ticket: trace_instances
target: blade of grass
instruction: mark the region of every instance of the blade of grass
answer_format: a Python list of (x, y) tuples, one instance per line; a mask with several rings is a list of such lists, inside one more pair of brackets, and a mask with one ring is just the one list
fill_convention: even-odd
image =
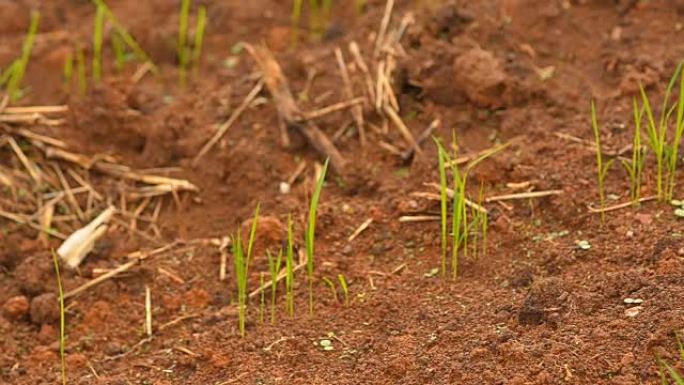
[(60, 324), (59, 345), (60, 357), (61, 377), (63, 385), (67, 385), (65, 350), (66, 341), (65, 336), (65, 317), (64, 294), (59, 265), (58, 257), (53, 248), (52, 253), (53, 261), (58, 287), (60, 318)]
[(298, 41), (301, 18), (303, 6), (303, 0), (293, 0), (292, 11), (291, 15), (292, 29), (292, 46), (295, 47)]
[[(259, 320), (262, 325), (264, 323), (265, 303), (265, 290), (261, 290), (260, 299), (260, 307)], [(265, 277), (265, 276), (264, 272), (260, 272), (260, 286), (258, 287), (264, 287)]]
[(118, 72), (122, 70), (125, 62), (126, 62), (126, 58), (125, 45), (121, 37), (118, 33), (115, 32), (111, 34), (111, 44), (115, 59), (115, 68)]
[(84, 51), (82, 47), (78, 46), (76, 54), (76, 68), (78, 79), (78, 83), (79, 91), (81, 95), (85, 95), (87, 91), (88, 86), (86, 70), (85, 59)]
[(199, 73), (200, 62), (201, 58), (204, 38), (207, 22), (207, 14), (206, 7), (202, 5), (199, 7), (197, 19), (197, 23), (195, 31), (193, 48), (192, 57), (192, 72), (193, 76), (197, 77)]
[(92, 70), (92, 75), (94, 82), (100, 82), (102, 75), (102, 57), (103, 37), (104, 25), (106, 14), (106, 9), (101, 5), (96, 5), (96, 13), (94, 22), (93, 37), (93, 47)]
[(276, 317), (276, 301), (278, 276), (281, 268), (282, 258), (283, 254), (282, 249), (280, 249), (277, 258), (274, 259), (272, 254), (268, 250), (267, 253), (268, 263), (271, 280), (271, 324), (275, 323)]
[(315, 231), (317, 211), (320, 197), (329, 163), (329, 159), (326, 159), (322, 169), (321, 174), (317, 182), (311, 199), (306, 233), (305, 234), (305, 244), (307, 260), (307, 270), (309, 281), (309, 310), (310, 314), (313, 314), (313, 284), (314, 254)]
[(332, 280), (326, 277), (323, 277), (322, 279), (324, 283), (328, 286), (333, 296), (333, 298), (335, 302), (339, 302), (337, 294), (337, 292), (335, 284)]
[(7, 92), (11, 100), (14, 101), (18, 100), (22, 95), (20, 88), (32, 51), (33, 46), (38, 29), (40, 18), (40, 13), (34, 10), (31, 14), (31, 19), (29, 29), (22, 45), (22, 53), (15, 68), (12, 72), (12, 75), (9, 79), (7, 85)]
[(14, 72), (19, 64), (19, 60), (18, 59), (14, 61), (4, 70), (4, 71), (0, 73), (0, 87), (4, 86), (4, 85), (12, 76)]
[(342, 289), (343, 294), (344, 298), (344, 302), (345, 306), (349, 306), (349, 292), (347, 282), (343, 274), (338, 274), (338, 280)]
[(190, 4), (190, 0), (181, 0), (181, 6), (179, 16), (179, 23), (177, 47), (177, 54), (179, 65), (179, 84), (184, 87), (186, 84), (188, 57), (187, 44), (188, 24)]
[(294, 251), (293, 224), (291, 215), (288, 215), (288, 233), (286, 257), (286, 303), (287, 311), (290, 317), (294, 317), (294, 295), (293, 291), (294, 279)]
[(675, 126), (675, 132), (672, 145), (672, 150), (669, 159), (668, 175), (669, 179), (667, 194), (666, 199), (671, 200), (674, 194), (674, 188), (676, 184), (676, 170), (680, 144), (684, 131), (684, 74), (681, 70), (682, 65), (684, 62), (679, 64), (680, 78), (679, 98), (677, 105), (677, 112)]
[(74, 56), (72, 51), (69, 51), (65, 59), (63, 70), (63, 85), (65, 92), (70, 90), (73, 77), (74, 63)]
[[(595, 107), (595, 103), (592, 99), (591, 104), (591, 119), (595, 142), (596, 161), (597, 173), (597, 180), (601, 210), (605, 205), (605, 189), (604, 185), (605, 173), (607, 169), (603, 163), (601, 148), (600, 131)], [(602, 210), (601, 215), (601, 223), (605, 223), (605, 214)]]
[(446, 152), (441, 143), (437, 138), (433, 137), (438, 149), (438, 167), (440, 179), (440, 205), (441, 231), (440, 235), (441, 245), (441, 270), (442, 276), (446, 276), (447, 252), (447, 240), (448, 236), (447, 227), (448, 220), (447, 219), (447, 211), (448, 201), (447, 188), (446, 161)]

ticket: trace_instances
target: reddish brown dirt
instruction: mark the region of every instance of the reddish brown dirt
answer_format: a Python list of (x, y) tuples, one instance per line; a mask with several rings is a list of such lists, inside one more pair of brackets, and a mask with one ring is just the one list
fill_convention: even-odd
[[(617, 149), (631, 142), (631, 97), (638, 79), (659, 96), (684, 49), (682, 1), (670, 0), (637, 1), (578, 0), (398, 1), (394, 24), (409, 10), (417, 18), (402, 41), (407, 55), (399, 58), (398, 97), (408, 124), (416, 136), (437, 116), (443, 121), (436, 134), (447, 139), (455, 129), (463, 153), (471, 153), (516, 137), (519, 141), (475, 170), (472, 187), (485, 183), (487, 195), (511, 192), (505, 184), (533, 180), (537, 190), (563, 189), (564, 195), (492, 206), (489, 255), (463, 258), (458, 281), (424, 275), (439, 264), (439, 224), (401, 224), (398, 216), (414, 212), (436, 212), (438, 207), (409, 195), (438, 178), (434, 145), (424, 144), (425, 156), (405, 165), (377, 145), (380, 140), (403, 146), (400, 134), (392, 129), (387, 137), (369, 130), (369, 146), (361, 149), (355, 135), (342, 135), (336, 145), (361, 171), (346, 180), (332, 174), (322, 196), (317, 234), (317, 278), (345, 275), (350, 284), (351, 304), (336, 304), (324, 283), (315, 284), (316, 315), (307, 315), (305, 275), (297, 276), (295, 318), (279, 313), (275, 325), (258, 323), (258, 301), (251, 301), (246, 338), (239, 338), (232, 302), (235, 284), (218, 281), (219, 256), (215, 247), (190, 247), (151, 260), (71, 301), (67, 313), (67, 371), (72, 384), (659, 384), (656, 355), (677, 362), (674, 333), (684, 327), (683, 228), (668, 205), (654, 202), (609, 213), (604, 227), (586, 207), (596, 201), (594, 154), (585, 146), (558, 138), (556, 132), (590, 139), (589, 98), (597, 98), (606, 148)], [(306, 216), (310, 182), (295, 184), (289, 195), (279, 194), (278, 184), (295, 170), (299, 160), (321, 160), (303, 142), (288, 151), (279, 145), (277, 112), (265, 93), (266, 103), (250, 107), (224, 139), (193, 168), (189, 161), (252, 87), (254, 64), (245, 52), (236, 54), (237, 66), (224, 65), (237, 41), (266, 42), (275, 52), (296, 93), (304, 88), (308, 70), (318, 71), (303, 109), (310, 110), (344, 99), (332, 49), (356, 39), (367, 55), (384, 8), (383, 1), (370, 1), (363, 16), (356, 16), (351, 6), (336, 6), (329, 38), (322, 42), (302, 41), (295, 50), (290, 47), (289, 1), (207, 1), (210, 19), (201, 76), (186, 91), (176, 86), (175, 47), (178, 1), (111, 1), (114, 11), (160, 67), (160, 77), (148, 76), (136, 85), (129, 81), (136, 65), (117, 75), (107, 63), (104, 82), (81, 98), (62, 89), (62, 62), (73, 40), (88, 41), (94, 10), (88, 1), (0, 1), (0, 65), (4, 66), (19, 51), (31, 7), (40, 6), (43, 19), (25, 82), (30, 90), (22, 105), (68, 103), (72, 109), (66, 126), (34, 129), (65, 141), (83, 154), (108, 153), (137, 168), (178, 167), (173, 176), (189, 179), (202, 189), (198, 194), (183, 196), (180, 208), (166, 199), (160, 222), (164, 241), (225, 236), (235, 231), (261, 201), (263, 215), (272, 218), (258, 242), (250, 286), (258, 285), (257, 272), (266, 270), (264, 246), (282, 239), (281, 223), (293, 212), (299, 232)], [(35, 241), (36, 233), (0, 219), (0, 334), (0, 382), (10, 384), (59, 383), (58, 327), (52, 304), (56, 288), (49, 251)], [(67, 290), (86, 282), (92, 268), (110, 268), (123, 262), (126, 252), (155, 246), (116, 227), (83, 266), (84, 276), (64, 272)], [(151, 287), (155, 328), (154, 338), (143, 343), (144, 287)], [(616, 165), (608, 175), (608, 192), (625, 199), (629, 190), (623, 170)], [(319, 121), (330, 136), (352, 116), (339, 112)], [(625, 315), (627, 296), (645, 301), (634, 318)], [(373, 224), (352, 243), (346, 238), (368, 217)], [(332, 352), (314, 345), (334, 332)], [(649, 162), (644, 195), (652, 194), (654, 183)], [(160, 267), (179, 275), (182, 284), (159, 272)], [(578, 250), (575, 240), (589, 240), (591, 250)], [(93, 176), (103, 190), (116, 184)], [(553, 66), (553, 75), (544, 81), (538, 75)], [(190, 317), (165, 328), (159, 326), (186, 316)], [(327, 91), (330, 98), (316, 102)]]

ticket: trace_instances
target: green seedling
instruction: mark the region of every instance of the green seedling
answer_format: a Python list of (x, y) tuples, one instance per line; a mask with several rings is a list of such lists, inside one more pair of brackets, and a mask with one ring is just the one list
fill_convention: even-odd
[(121, 37), (118, 33), (111, 33), (111, 44), (115, 59), (115, 63), (114, 61), (116, 71), (121, 71), (127, 59), (126, 56), (126, 50), (125, 45)]
[(23, 43), (21, 56), (16, 62), (7, 82), (7, 92), (11, 100), (15, 101), (22, 97), (21, 83), (25, 74), (32, 51), (33, 46), (38, 29), (40, 18), (40, 13), (36, 11), (31, 13), (31, 19), (29, 29)]
[(118, 20), (111, 10), (106, 4), (104, 0), (91, 0), (95, 5), (103, 8), (106, 16), (106, 20), (110, 23), (114, 30), (122, 39), (126, 46), (128, 46), (136, 58), (141, 62), (149, 64), (151, 72), (158, 75), (158, 69), (149, 57), (134, 38), (128, 32)]
[(4, 71), (0, 72), (0, 87), (4, 86), (11, 77), (19, 64), (19, 60), (14, 60)]
[[(598, 189), (599, 193), (599, 203), (601, 209), (605, 208), (605, 178), (610, 167), (613, 161), (612, 159), (604, 163), (601, 148), (600, 131), (598, 121), (596, 114), (595, 102), (592, 99), (591, 104), (591, 114), (592, 126), (594, 134), (595, 144)], [(601, 223), (605, 223), (605, 212), (601, 210)]]
[(314, 253), (315, 231), (317, 211), (320, 197), (329, 163), (329, 159), (326, 159), (317, 182), (311, 199), (308, 218), (307, 227), (305, 235), (305, 247), (307, 259), (307, 271), (309, 283), (309, 310), (310, 314), (313, 314), (313, 283), (314, 261)]
[(288, 217), (288, 234), (286, 256), (286, 276), (285, 280), (286, 290), (286, 305), (287, 311), (290, 317), (294, 317), (294, 290), (293, 292), (294, 284), (294, 247), (293, 224), (291, 216), (290, 214)]
[[(651, 104), (643, 86), (640, 84), (640, 93), (646, 114), (647, 120), (646, 130), (650, 147), (656, 159), (656, 174), (657, 194), (659, 199), (665, 201), (671, 198), (670, 193), (670, 177), (674, 184), (674, 173), (676, 169), (676, 156), (675, 149), (678, 149), (682, 132), (677, 132), (680, 127), (675, 127), (675, 137), (672, 144), (668, 144), (667, 139), (667, 131), (671, 115), (677, 109), (679, 114), (684, 107), (684, 99), (681, 98), (681, 89), (679, 103), (669, 106), (670, 97), (673, 89), (676, 84), (676, 80), (680, 76), (683, 63), (680, 63), (677, 67), (673, 76), (667, 86), (660, 113), (657, 124)], [(668, 174), (668, 181), (664, 182), (666, 171)], [(674, 161), (671, 160), (674, 155)]]
[(179, 76), (179, 82), (181, 86), (185, 86), (186, 82), (188, 59), (188, 49), (187, 44), (188, 28), (188, 24), (190, 5), (190, 0), (181, 0), (181, 5), (179, 17), (179, 25), (177, 47), (177, 55), (180, 69)]
[(437, 138), (433, 137), (438, 149), (438, 164), (440, 180), (440, 214), (441, 224), (440, 228), (441, 254), (441, 270), (442, 276), (446, 276), (447, 262), (447, 243), (448, 234), (447, 225), (448, 221), (447, 216), (448, 196), (447, 194), (448, 184), (445, 165), (448, 157), (443, 147)]
[(355, 0), (354, 2), (354, 6), (356, 14), (359, 15), (363, 14), (364, 8), (365, 10), (366, 0)]
[(233, 242), (234, 265), (237, 285), (238, 297), (238, 306), (239, 328), (240, 334), (243, 338), (245, 334), (245, 326), (247, 295), (248, 273), (249, 265), (258, 222), (260, 205), (258, 204), (256, 208), (249, 237), (246, 254), (243, 249), (240, 231), (239, 227)]
[(676, 170), (680, 143), (684, 134), (684, 71), (682, 71), (682, 66), (684, 62), (679, 64), (680, 80), (679, 97), (677, 105), (677, 112), (675, 124), (675, 130), (673, 142), (671, 146), (671, 150), (669, 154), (668, 172), (669, 180), (667, 190), (666, 199), (672, 199), (676, 182)]
[(298, 39), (301, 18), (303, 6), (303, 0), (293, 0), (292, 7), (291, 19), (292, 25), (292, 46), (296, 46)]
[(338, 302), (337, 290), (334, 282), (330, 279), (326, 277), (323, 277), (322, 279), (324, 283), (328, 286), (333, 296), (334, 301), (337, 302)]
[[(265, 290), (262, 289), (260, 295), (260, 306), (259, 319), (261, 324), (265, 323), (264, 322), (265, 304)], [(265, 275), (262, 271), (260, 274), (260, 285), (259, 287), (263, 288), (264, 286), (265, 279)]]
[(88, 85), (86, 70), (84, 49), (80, 46), (78, 46), (76, 52), (76, 68), (78, 80), (78, 85), (79, 91), (81, 95), (85, 95), (87, 91)]
[(338, 274), (338, 280), (343, 293), (344, 299), (344, 304), (348, 306), (349, 304), (349, 293), (348, 286), (347, 282), (345, 278), (342, 274)]
[(204, 38), (207, 22), (207, 11), (205, 6), (200, 6), (198, 12), (196, 29), (195, 30), (194, 41), (192, 55), (192, 70), (193, 76), (197, 77), (199, 73), (200, 62), (201, 58)]
[[(481, 255), (486, 256), (488, 252), (488, 213), (479, 210), (475, 210), (478, 215), (481, 231), (482, 250)], [(478, 204), (481, 208), (484, 201), (484, 183), (481, 183), (481, 185), (478, 200)]]
[(277, 258), (274, 259), (273, 255), (268, 251), (267, 252), (268, 263), (269, 271), (271, 279), (271, 324), (275, 323), (276, 317), (276, 300), (277, 288), (278, 276), (280, 272), (282, 262), (282, 258), (283, 254), (282, 249), (280, 249)]
[(92, 75), (94, 82), (99, 82), (102, 77), (102, 56), (103, 38), (106, 10), (103, 5), (97, 5), (93, 33), (93, 47), (92, 70)]
[(66, 56), (63, 68), (63, 86), (65, 91), (69, 91), (72, 81), (73, 77), (74, 63), (74, 56), (71, 50)]
[(632, 155), (631, 160), (620, 159), (627, 173), (630, 180), (630, 196), (635, 206), (639, 203), (641, 192), (641, 188), (642, 174), (644, 162), (644, 155), (641, 140), (641, 126), (644, 110), (644, 108), (639, 108), (635, 97), (633, 100), (633, 109), (635, 125), (635, 130), (632, 145)]
[(59, 297), (60, 325), (59, 343), (60, 359), (61, 377), (63, 385), (67, 385), (65, 350), (66, 341), (65, 336), (65, 317), (64, 294), (61, 277), (58, 258), (54, 250), (52, 251), (53, 262), (57, 280)]

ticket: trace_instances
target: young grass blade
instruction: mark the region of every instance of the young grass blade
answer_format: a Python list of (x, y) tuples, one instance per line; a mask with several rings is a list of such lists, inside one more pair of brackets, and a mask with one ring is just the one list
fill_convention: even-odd
[(198, 76), (205, 32), (207, 21), (207, 14), (206, 7), (202, 5), (199, 7), (197, 19), (197, 23), (195, 31), (193, 48), (192, 57), (192, 72), (193, 76), (197, 77)]
[[(602, 209), (605, 205), (605, 201), (604, 178), (608, 168), (603, 165), (601, 146), (600, 135), (600, 131), (596, 112), (595, 103), (592, 99), (591, 104), (591, 119), (595, 142), (597, 177), (597, 181), (598, 185), (600, 206)], [(605, 223), (605, 214), (602, 210), (601, 215), (601, 223)]]
[[(264, 323), (265, 303), (265, 290), (261, 290), (260, 299), (260, 307), (259, 320), (262, 325)], [(264, 272), (260, 272), (260, 288), (264, 288), (265, 276)]]
[(357, 16), (361, 15), (363, 13), (365, 6), (366, 0), (355, 0), (354, 3), (355, 11)]
[(65, 91), (69, 91), (71, 87), (72, 79), (73, 79), (74, 61), (73, 52), (69, 51), (65, 59), (63, 70), (63, 86)]
[(111, 40), (112, 50), (114, 54), (115, 58), (115, 67), (116, 71), (121, 71), (126, 61), (126, 55), (124, 42), (119, 34), (114, 31), (111, 35)]
[(40, 13), (34, 10), (31, 14), (31, 19), (29, 29), (23, 43), (21, 56), (18, 60), (18, 63), (12, 73), (8, 81), (7, 88), (7, 92), (11, 100), (14, 101), (18, 100), (22, 95), (20, 88), (32, 51), (33, 46), (37, 32), (40, 19)]
[(271, 278), (271, 324), (275, 323), (276, 317), (276, 300), (278, 277), (281, 267), (283, 253), (281, 248), (276, 259), (274, 259), (272, 254), (267, 250), (268, 265)]
[(447, 227), (447, 210), (448, 202), (447, 188), (446, 161), (447, 154), (440, 141), (435, 137), (433, 137), (438, 149), (438, 167), (440, 179), (440, 203), (441, 233), (441, 272), (443, 277), (446, 273), (447, 249), (447, 240), (448, 236)]
[(672, 200), (674, 193), (674, 188), (676, 184), (676, 174), (677, 162), (679, 154), (679, 148), (684, 132), (684, 74), (681, 70), (682, 65), (684, 62), (679, 64), (680, 74), (680, 80), (679, 97), (677, 105), (677, 112), (675, 126), (675, 130), (671, 154), (669, 158), (669, 163), (668, 172), (669, 182), (667, 188), (667, 199)]
[(311, 199), (307, 227), (305, 238), (305, 243), (307, 259), (307, 270), (309, 281), (309, 310), (310, 314), (313, 314), (313, 280), (314, 258), (314, 253), (315, 231), (317, 211), (320, 197), (329, 163), (329, 159), (326, 159), (319, 178), (317, 182)]
[(335, 302), (339, 302), (338, 300), (337, 291), (335, 285), (335, 284), (333, 281), (326, 277), (323, 277), (322, 279), (327, 286), (329, 287), (332, 294)]
[(181, 86), (185, 86), (186, 82), (188, 58), (187, 46), (188, 24), (190, 4), (190, 0), (181, 0), (181, 7), (179, 17), (179, 23), (177, 47), (177, 53), (180, 71), (179, 74), (179, 81)]
[(291, 16), (292, 26), (292, 42), (293, 48), (298, 43), (299, 28), (301, 19), (303, 4), (303, 0), (293, 0), (292, 12)]
[(102, 58), (103, 36), (105, 18), (106, 14), (106, 9), (101, 5), (96, 6), (96, 12), (94, 24), (93, 37), (93, 48), (92, 71), (93, 80), (96, 82), (100, 82), (102, 75)]
[(65, 346), (66, 342), (65, 335), (65, 317), (64, 294), (59, 266), (58, 256), (54, 250), (52, 250), (53, 262), (58, 285), (60, 317), (60, 327), (59, 342), (61, 375), (62, 383), (64, 385), (68, 384), (67, 383), (65, 354)]
[(85, 95), (87, 91), (88, 86), (86, 70), (85, 59), (83, 48), (79, 45), (77, 48), (76, 57), (76, 61), (79, 91), (81, 95)]
[(4, 70), (5, 71), (0, 72), (0, 87), (2, 87), (12, 76), (19, 64), (19, 59), (18, 59), (14, 61)]
[(251, 228), (249, 238), (247, 252), (248, 264), (250, 260), (252, 255), (252, 250), (255, 237), (258, 224), (259, 215), (260, 209), (260, 203), (257, 203)]
[[(488, 224), (488, 215), (486, 212), (482, 212), (478, 210), (475, 210), (476, 215), (478, 215), (481, 231), (482, 250), (481, 252), (482, 256), (486, 256), (488, 251), (488, 242), (487, 238)], [(481, 182), (480, 189), (478, 197), (478, 204), (481, 208), (484, 201), (484, 182)]]
[(347, 282), (345, 278), (342, 274), (338, 274), (338, 280), (342, 289), (343, 294), (344, 298), (344, 302), (345, 306), (349, 306), (349, 294)]
[(463, 240), (462, 232), (463, 228), (463, 216), (465, 205), (465, 198), (464, 194), (465, 188), (465, 181), (462, 177), (461, 173), (456, 162), (452, 162), (453, 191), (454, 191), (452, 203), (452, 222), (451, 226), (452, 236), (452, 258), (451, 262), (452, 272), (452, 278), (456, 279), (458, 275), (458, 253)]
[(290, 317), (294, 317), (294, 297), (293, 293), (294, 277), (294, 249), (293, 226), (291, 215), (288, 215), (288, 233), (286, 257), (286, 305), (288, 313)]
[(245, 258), (241, 238), (240, 228), (239, 227), (236, 234), (234, 237), (232, 246), (234, 258), (234, 267), (235, 271), (238, 296), (238, 323), (240, 335), (244, 337), (245, 323), (246, 277), (247, 272), (245, 268)]

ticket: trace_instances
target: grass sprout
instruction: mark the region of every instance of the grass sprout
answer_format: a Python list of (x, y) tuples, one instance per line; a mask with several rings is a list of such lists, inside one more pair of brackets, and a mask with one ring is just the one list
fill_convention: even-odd
[(667, 187), (666, 198), (667, 200), (671, 200), (674, 195), (674, 190), (676, 183), (676, 176), (675, 174), (676, 170), (680, 144), (684, 131), (684, 71), (682, 71), (682, 66), (684, 62), (679, 65), (680, 80), (679, 95), (677, 106), (677, 111), (676, 116), (674, 137), (670, 153), (668, 167), (668, 174), (669, 178)]
[(53, 249), (52, 252), (53, 262), (58, 285), (60, 320), (59, 348), (60, 354), (60, 363), (62, 384), (67, 385), (66, 367), (65, 350), (66, 341), (65, 334), (65, 316), (64, 293), (57, 255)]
[(83, 48), (79, 45), (76, 51), (76, 68), (78, 80), (78, 88), (81, 95), (85, 95), (87, 91), (88, 85), (86, 69), (85, 60), (85, 56)]
[(1, 87), (10, 79), (13, 74), (19, 63), (18, 60), (14, 60), (4, 71), (0, 72), (0, 87)]
[(22, 46), (22, 52), (20, 58), (12, 66), (12, 70), (7, 82), (7, 92), (11, 100), (15, 101), (19, 99), (23, 96), (23, 92), (21, 90), (21, 83), (25, 74), (32, 51), (40, 20), (40, 13), (34, 10), (31, 14), (31, 18), (30, 25)]
[(294, 317), (294, 290), (293, 292), (294, 285), (294, 247), (293, 224), (291, 214), (288, 218), (288, 234), (287, 239), (286, 262), (286, 275), (285, 279), (286, 293), (286, 308), (290, 317)]
[(93, 33), (93, 47), (92, 70), (92, 77), (95, 82), (99, 82), (102, 77), (102, 59), (103, 37), (106, 13), (106, 9), (102, 4), (96, 5), (96, 12)]
[(363, 14), (366, 4), (366, 0), (354, 0), (354, 6), (356, 14), (359, 15)]
[(337, 294), (337, 290), (334, 282), (330, 279), (326, 277), (323, 277), (322, 279), (324, 283), (328, 286), (333, 296), (333, 298), (335, 302), (339, 302)]
[(104, 0), (91, 0), (98, 7), (102, 7), (106, 15), (106, 18), (112, 26), (114, 30), (121, 38), (125, 45), (129, 47), (138, 61), (145, 63), (149, 63), (151, 72), (158, 75), (158, 69), (147, 54), (133, 37), (128, 32), (118, 20), (111, 10), (106, 4)]
[(275, 323), (276, 317), (276, 300), (277, 288), (278, 276), (281, 268), (283, 252), (281, 248), (278, 253), (277, 258), (274, 258), (271, 252), (267, 250), (267, 257), (269, 270), (271, 281), (271, 323)]
[(438, 149), (438, 164), (440, 179), (440, 214), (441, 224), (440, 228), (441, 254), (441, 270), (442, 276), (446, 276), (447, 262), (448, 235), (447, 224), (448, 223), (447, 214), (448, 199), (447, 192), (448, 184), (445, 164), (446, 164), (448, 156), (438, 139), (433, 137)]
[(340, 286), (342, 289), (344, 300), (344, 304), (348, 306), (349, 304), (349, 294), (348, 285), (346, 280), (343, 274), (338, 274), (338, 279)]
[(179, 82), (181, 86), (185, 86), (187, 74), (187, 66), (189, 61), (187, 44), (188, 30), (188, 24), (190, 5), (190, 0), (181, 0), (181, 5), (179, 17), (179, 24), (177, 46), (177, 55), (180, 69), (179, 76)]
[(126, 56), (126, 50), (125, 45), (121, 37), (118, 33), (111, 33), (111, 44), (115, 59), (114, 63), (116, 71), (121, 71), (127, 59)]
[(246, 309), (247, 295), (248, 273), (249, 265), (251, 258), (251, 254), (257, 227), (258, 222), (260, 205), (257, 205), (251, 227), (246, 254), (242, 244), (240, 229), (239, 228), (233, 241), (233, 245), (234, 263), (238, 295), (238, 307), (239, 327), (240, 335), (244, 338), (245, 332), (245, 325)]
[(307, 226), (305, 237), (305, 247), (307, 259), (307, 271), (309, 283), (309, 310), (310, 314), (313, 314), (313, 283), (314, 261), (315, 228), (316, 224), (317, 211), (320, 197), (329, 164), (329, 159), (326, 159), (313, 192), (310, 204)]
[(193, 49), (192, 54), (192, 73), (194, 77), (198, 76), (205, 32), (207, 23), (207, 11), (205, 6), (200, 6), (198, 11), (197, 22), (194, 37)]
[[(597, 173), (597, 180), (599, 195), (599, 200), (600, 208), (605, 208), (605, 178), (610, 167), (613, 161), (612, 159), (604, 163), (601, 147), (600, 130), (596, 112), (595, 102), (592, 99), (591, 104), (591, 119), (595, 142), (596, 161)], [(605, 223), (605, 214), (602, 210), (601, 215), (601, 223)]]
[(293, 0), (292, 7), (291, 17), (292, 27), (292, 46), (296, 46), (298, 40), (299, 30), (301, 19), (302, 12), (303, 8), (303, 0)]
[(633, 109), (635, 125), (635, 129), (632, 144), (632, 156), (630, 160), (620, 159), (626, 171), (630, 180), (630, 197), (636, 206), (638, 204), (641, 194), (641, 189), (642, 175), (644, 163), (644, 153), (641, 141), (641, 126), (644, 112), (644, 108), (639, 108), (636, 98), (633, 98)]
[[(265, 290), (261, 290), (260, 297), (260, 308), (259, 317), (260, 323), (264, 324), (265, 303)], [(265, 277), (265, 273), (261, 271), (260, 276), (260, 286), (258, 286), (264, 288)]]
[(74, 65), (74, 56), (72, 51), (69, 51), (65, 58), (63, 69), (63, 86), (65, 91), (68, 91), (72, 82), (73, 77)]

